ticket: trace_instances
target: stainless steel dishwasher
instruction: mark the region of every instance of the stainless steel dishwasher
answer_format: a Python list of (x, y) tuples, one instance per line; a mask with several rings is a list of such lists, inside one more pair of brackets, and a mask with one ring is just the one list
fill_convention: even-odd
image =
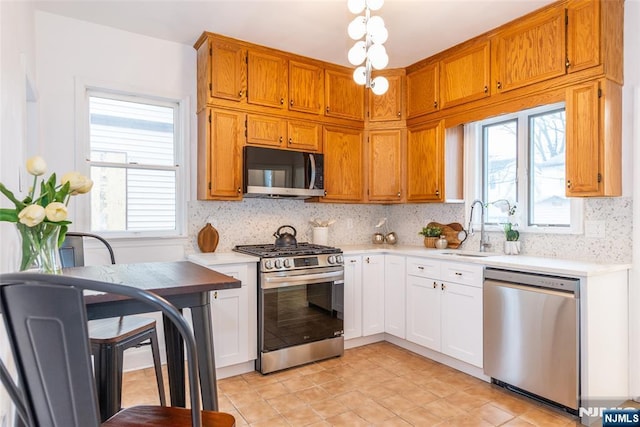
[(483, 332), (484, 372), (498, 385), (560, 407), (576, 415), (580, 403), (579, 350), (579, 279), (486, 268), (483, 292)]

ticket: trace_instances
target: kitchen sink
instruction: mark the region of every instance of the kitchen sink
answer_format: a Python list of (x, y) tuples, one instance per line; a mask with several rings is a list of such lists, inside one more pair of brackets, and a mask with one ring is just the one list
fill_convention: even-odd
[(500, 255), (499, 253), (472, 251), (444, 251), (439, 254), (443, 255), (455, 257), (462, 257), (481, 258)]

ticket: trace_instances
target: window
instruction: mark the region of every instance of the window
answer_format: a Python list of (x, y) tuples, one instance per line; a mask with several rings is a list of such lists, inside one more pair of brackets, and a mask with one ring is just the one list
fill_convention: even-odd
[(473, 166), (477, 172), (473, 174), (478, 181), (470, 187), (475, 188), (476, 197), (482, 199), (487, 205), (485, 224), (498, 226), (507, 220), (506, 205), (498, 201), (506, 200), (517, 205), (516, 216), (519, 230), (549, 232), (580, 232), (582, 220), (582, 201), (565, 197), (565, 115), (564, 104), (556, 104), (493, 118), (472, 124), (471, 137), (476, 149), (471, 151), (478, 155)]
[(90, 173), (95, 185), (91, 193), (91, 230), (98, 232), (175, 235), (180, 233), (179, 206), (184, 205), (179, 189), (181, 181), (179, 139), (180, 103), (93, 91), (89, 91), (89, 159)]

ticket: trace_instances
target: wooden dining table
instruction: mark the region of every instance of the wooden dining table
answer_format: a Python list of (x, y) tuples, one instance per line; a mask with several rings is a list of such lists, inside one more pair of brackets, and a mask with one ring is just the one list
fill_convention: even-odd
[[(177, 261), (72, 267), (63, 269), (63, 275), (131, 286), (153, 292), (163, 297), (179, 309), (189, 308), (191, 312), (194, 336), (196, 341), (203, 409), (217, 411), (218, 407), (212, 326), (210, 307), (210, 292), (241, 287), (241, 282), (234, 278), (188, 261)], [(177, 329), (169, 319), (163, 316), (171, 405), (185, 407), (185, 378), (183, 341)], [(143, 302), (134, 300), (124, 296), (110, 294), (87, 292), (84, 296), (89, 320), (152, 312), (155, 310)], [(101, 407), (109, 408), (109, 413), (114, 414), (120, 410), (115, 397), (118, 390), (112, 387), (100, 403)]]

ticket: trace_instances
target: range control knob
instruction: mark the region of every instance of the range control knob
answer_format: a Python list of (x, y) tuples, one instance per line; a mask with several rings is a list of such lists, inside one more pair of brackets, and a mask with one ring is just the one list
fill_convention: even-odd
[(273, 268), (273, 265), (271, 260), (265, 260), (264, 264), (264, 268), (267, 270), (269, 270)]
[(343, 257), (342, 255), (337, 255), (337, 257), (336, 258), (338, 263), (341, 264), (344, 262)]
[(275, 268), (279, 268), (278, 269), (282, 268), (282, 262), (279, 258), (278, 260), (275, 260)]
[(284, 266), (285, 268), (289, 268), (291, 267), (291, 263), (290, 259), (285, 259), (284, 262)]
[(336, 262), (336, 257), (334, 255), (330, 255), (328, 258), (328, 263), (331, 264), (335, 264)]

